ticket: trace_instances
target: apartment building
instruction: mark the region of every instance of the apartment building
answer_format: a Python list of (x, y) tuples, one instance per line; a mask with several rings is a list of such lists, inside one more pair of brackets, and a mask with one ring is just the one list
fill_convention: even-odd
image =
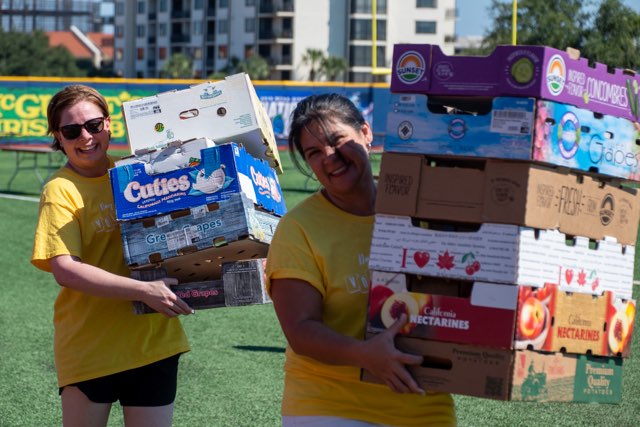
[(4, 31), (29, 32), (40, 30), (45, 32), (58, 31), (69, 31), (72, 26), (84, 33), (100, 33), (105, 32), (105, 27), (111, 24), (112, 17), (105, 12), (104, 5), (113, 1), (81, 0), (0, 0), (0, 28)]
[(344, 58), (349, 67), (344, 79), (353, 82), (364, 82), (386, 80), (394, 43), (432, 43), (441, 45), (447, 53), (453, 53), (456, 10), (456, 0), (147, 0), (116, 0), (114, 21), (115, 51), (115, 71), (125, 77), (160, 77), (163, 66), (172, 55), (180, 52), (192, 59), (194, 78), (204, 78), (225, 68), (233, 57), (242, 60), (257, 54), (269, 61), (271, 80), (308, 80), (310, 66), (302, 60), (309, 48), (321, 50), (325, 55)]

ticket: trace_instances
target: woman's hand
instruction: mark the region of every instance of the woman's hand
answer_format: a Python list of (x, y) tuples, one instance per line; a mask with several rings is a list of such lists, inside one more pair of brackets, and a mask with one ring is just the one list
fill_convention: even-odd
[(194, 310), (183, 300), (176, 295), (168, 286), (178, 284), (177, 279), (171, 278), (162, 278), (154, 281), (144, 282), (147, 287), (147, 294), (140, 300), (156, 311), (168, 317), (174, 317), (180, 315), (194, 314)]
[(362, 367), (380, 379), (384, 381), (391, 390), (400, 393), (409, 393), (424, 394), (424, 390), (420, 388), (407, 369), (405, 365), (418, 365), (422, 363), (424, 357), (401, 352), (395, 347), (394, 338), (405, 324), (407, 320), (406, 314), (402, 314), (393, 325), (383, 332), (374, 336), (368, 340), (363, 342), (363, 347), (367, 348), (361, 353), (365, 356), (361, 363)]

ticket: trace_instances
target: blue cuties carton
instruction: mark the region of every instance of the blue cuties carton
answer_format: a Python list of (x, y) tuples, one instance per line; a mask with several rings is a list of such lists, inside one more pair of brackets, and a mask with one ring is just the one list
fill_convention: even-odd
[(278, 216), (282, 215), (287, 211), (276, 172), (264, 161), (256, 159), (246, 152), (243, 146), (235, 143), (228, 143), (201, 150), (200, 164), (159, 174), (148, 174), (143, 163), (129, 164), (113, 168), (109, 171), (116, 211), (116, 218), (121, 221), (153, 216), (228, 199), (232, 194), (243, 193), (256, 204)]

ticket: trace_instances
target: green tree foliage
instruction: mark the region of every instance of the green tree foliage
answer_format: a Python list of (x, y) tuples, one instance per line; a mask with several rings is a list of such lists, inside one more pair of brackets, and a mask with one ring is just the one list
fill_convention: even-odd
[(326, 77), (327, 81), (334, 81), (343, 80), (339, 77), (341, 77), (344, 72), (348, 70), (348, 65), (346, 61), (342, 58), (334, 56), (330, 56), (326, 58), (323, 58), (320, 67), (320, 73)]
[(270, 76), (270, 67), (266, 59), (258, 55), (252, 55), (252, 56), (242, 61), (237, 65), (236, 70), (238, 72), (244, 72), (248, 74), (252, 80), (267, 80)]
[(183, 53), (179, 52), (171, 55), (168, 61), (163, 66), (161, 73), (162, 77), (173, 79), (188, 79), (193, 78), (192, 60), (186, 55)]
[(66, 48), (60, 46), (49, 48), (48, 38), (43, 32), (39, 31), (33, 33), (11, 32), (4, 32), (0, 29), (0, 75), (11, 76), (47, 76), (70, 77), (82, 77), (87, 75), (76, 66), (76, 60)]
[(305, 53), (302, 57), (302, 63), (310, 67), (309, 76), (309, 81), (315, 81), (318, 75), (322, 62), (325, 58), (324, 52), (318, 49), (308, 48)]
[(631, 9), (621, 4), (619, 0), (604, 0), (595, 14), (593, 29), (587, 36), (583, 48), (583, 55), (590, 59), (618, 67), (640, 70), (640, 16)]
[[(517, 45), (542, 45), (564, 50), (569, 47), (580, 49), (581, 55), (591, 61), (603, 63), (615, 67), (636, 69), (640, 67), (640, 15), (622, 4), (620, 0), (603, 0), (593, 1), (571, 0), (520, 0), (517, 4)], [(488, 10), (492, 23), (485, 35), (480, 49), (472, 49), (462, 53), (466, 54), (488, 54), (498, 45), (512, 44), (512, 0), (493, 0)]]

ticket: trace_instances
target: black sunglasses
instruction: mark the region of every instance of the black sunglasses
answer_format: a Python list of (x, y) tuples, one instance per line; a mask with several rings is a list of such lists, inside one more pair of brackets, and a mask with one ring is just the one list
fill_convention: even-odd
[(96, 134), (101, 132), (104, 128), (104, 117), (97, 118), (91, 119), (82, 124), (76, 124), (66, 125), (59, 128), (60, 132), (61, 132), (65, 139), (71, 140), (75, 139), (79, 137), (83, 128), (87, 130), (91, 134)]

